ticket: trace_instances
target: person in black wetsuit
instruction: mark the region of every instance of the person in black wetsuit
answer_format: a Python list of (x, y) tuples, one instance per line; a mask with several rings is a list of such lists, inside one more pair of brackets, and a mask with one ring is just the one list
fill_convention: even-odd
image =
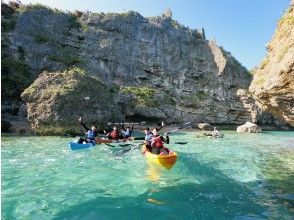
[(80, 116), (79, 121), (84, 128), (87, 132), (85, 134), (85, 138), (79, 138), (78, 143), (82, 144), (85, 140), (86, 143), (96, 143), (95, 138), (97, 135), (97, 126), (93, 124), (90, 130), (82, 121), (81, 117)]

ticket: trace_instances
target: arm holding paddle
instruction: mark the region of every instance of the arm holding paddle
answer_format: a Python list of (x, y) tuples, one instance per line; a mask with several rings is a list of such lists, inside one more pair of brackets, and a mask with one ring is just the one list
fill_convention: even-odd
[(161, 125), (159, 128), (156, 128), (157, 130), (158, 131), (162, 129), (165, 125), (163, 121), (162, 120)]
[(90, 130), (83, 122), (81, 117), (80, 116), (79, 121), (82, 126), (86, 131)]

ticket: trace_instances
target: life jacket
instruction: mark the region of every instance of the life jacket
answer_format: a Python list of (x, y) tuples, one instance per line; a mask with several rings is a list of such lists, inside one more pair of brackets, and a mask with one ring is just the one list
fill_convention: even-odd
[(162, 141), (160, 136), (158, 135), (159, 136), (154, 136), (152, 137), (152, 141), (151, 142), (153, 147), (163, 147), (163, 141)]
[(131, 136), (131, 132), (126, 130), (127, 131), (122, 131), (121, 133), (124, 138), (132, 137)]
[(113, 130), (112, 132), (111, 130), (110, 136), (114, 139), (119, 139), (119, 132), (117, 130)]
[(89, 130), (88, 132), (87, 130), (86, 137), (86, 138), (91, 140), (95, 139), (95, 132), (91, 130)]

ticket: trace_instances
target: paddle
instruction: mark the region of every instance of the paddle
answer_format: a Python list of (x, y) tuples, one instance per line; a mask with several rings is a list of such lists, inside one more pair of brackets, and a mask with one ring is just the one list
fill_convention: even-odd
[(183, 145), (189, 143), (187, 142), (174, 142), (174, 144), (179, 144)]
[(115, 125), (119, 125), (121, 124), (128, 125), (133, 125), (131, 124), (136, 125), (144, 125), (147, 123), (144, 121), (140, 122), (135, 122), (137, 123), (130, 122), (132, 123), (128, 122), (119, 122), (121, 123), (115, 122), (108, 122), (108, 125), (113, 125), (111, 124)]
[(177, 131), (181, 129), (185, 128), (185, 126), (188, 126), (186, 125), (193, 123), (191, 122), (187, 122), (183, 124), (179, 127), (171, 131), (167, 132), (167, 134), (169, 134)]
[(137, 143), (137, 146), (122, 150), (122, 151), (117, 152), (116, 156), (120, 156), (129, 151), (133, 149), (135, 149), (139, 148), (142, 144), (143, 143), (139, 143), (138, 145)]
[[(193, 123), (191, 122), (187, 122), (183, 124), (179, 127), (171, 131), (167, 132), (167, 134), (169, 134), (179, 130), (185, 128), (185, 126), (188, 126), (186, 125)], [(138, 146), (124, 150), (124, 151), (118, 153), (117, 156), (120, 156), (125, 153), (133, 149), (139, 148), (141, 145), (142, 144), (138, 144)], [(187, 143), (186, 141), (185, 144)], [(184, 143), (183, 141), (182, 143)]]
[(110, 147), (115, 147), (115, 146), (107, 143), (103, 143), (106, 145)]

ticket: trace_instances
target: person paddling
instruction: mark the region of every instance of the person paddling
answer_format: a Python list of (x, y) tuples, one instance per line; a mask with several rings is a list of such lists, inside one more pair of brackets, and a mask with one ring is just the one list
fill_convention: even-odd
[(169, 150), (163, 146), (163, 143), (169, 143), (169, 138), (166, 133), (164, 136), (166, 137), (160, 136), (158, 133), (158, 131), (155, 127), (152, 132), (153, 134), (152, 138), (151, 139), (151, 153), (158, 155), (167, 155), (169, 154)]
[(212, 132), (212, 136), (215, 137), (222, 137), (223, 135), (219, 133), (219, 132), (215, 126), (214, 129)]
[(121, 139), (121, 136), (119, 131), (116, 126), (114, 126), (112, 131), (108, 133), (107, 134), (108, 139), (111, 139), (116, 140)]
[[(144, 129), (145, 137), (145, 144), (150, 146), (151, 142), (151, 141), (153, 134), (150, 130), (149, 127), (147, 127)], [(158, 131), (157, 132), (163, 128), (164, 127), (164, 123), (162, 120), (161, 125), (159, 128), (154, 128)]]
[(164, 126), (164, 122), (162, 122), (161, 125), (162, 126), (158, 128), (154, 128), (151, 133), (147, 127), (145, 130), (145, 149), (143, 150), (144, 152), (147, 150), (154, 154), (168, 154), (169, 152), (170, 151), (163, 146), (164, 141), (165, 143), (169, 143), (169, 137), (166, 132), (163, 137), (159, 135), (158, 136), (158, 131)]
[(122, 129), (121, 134), (122, 138), (128, 138), (132, 136), (132, 134), (134, 127), (134, 123), (132, 123), (132, 127), (130, 128), (131, 127), (127, 127), (125, 128), (123, 123), (120, 125), (122, 125)]
[(90, 130), (82, 121), (82, 119), (80, 116), (79, 121), (84, 128), (87, 132), (85, 134), (85, 138), (79, 138), (78, 143), (82, 144), (83, 142), (95, 144), (96, 142), (95, 143), (95, 138), (97, 135), (97, 125), (93, 124)]

